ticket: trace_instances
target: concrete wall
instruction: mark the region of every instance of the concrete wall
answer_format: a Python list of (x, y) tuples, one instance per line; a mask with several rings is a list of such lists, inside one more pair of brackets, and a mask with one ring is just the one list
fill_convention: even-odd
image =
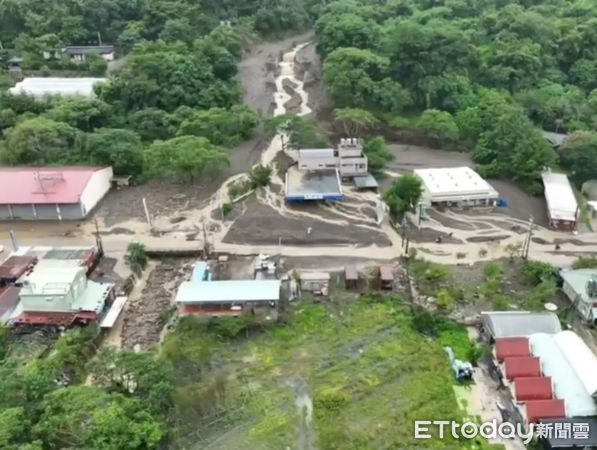
[(91, 177), (81, 196), (81, 202), (83, 210), (81, 214), (85, 217), (90, 213), (109, 190), (111, 186), (111, 179), (113, 176), (113, 172), (111, 166), (103, 169), (96, 171)]
[(339, 166), (341, 176), (346, 176), (366, 174), (368, 170), (368, 163), (366, 157), (359, 157), (357, 158), (344, 158), (340, 160), (340, 168)]

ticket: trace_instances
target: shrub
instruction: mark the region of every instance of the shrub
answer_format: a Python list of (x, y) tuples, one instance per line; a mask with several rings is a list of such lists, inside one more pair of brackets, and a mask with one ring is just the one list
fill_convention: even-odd
[(499, 262), (491, 261), (485, 264), (483, 268), (483, 272), (485, 280), (502, 280), (503, 278), (504, 270), (502, 266)]
[(256, 165), (251, 171), (249, 176), (252, 188), (254, 189), (265, 186), (269, 185), (271, 177), (272, 171), (271, 167), (262, 165)]
[(231, 200), (235, 200), (236, 198), (240, 197), (248, 192), (251, 188), (251, 184), (250, 180), (243, 180), (232, 184), (228, 190), (228, 194)]
[(534, 285), (537, 285), (545, 281), (551, 280), (555, 281), (556, 277), (556, 268), (551, 264), (539, 261), (527, 261), (523, 264), (521, 272), (526, 281)]
[(321, 392), (316, 394), (314, 400), (314, 408), (317, 413), (323, 417), (330, 415), (336, 415), (342, 411), (344, 407), (350, 403), (351, 397), (348, 393), (333, 389), (326, 389)]
[(450, 291), (444, 288), (440, 290), (437, 294), (437, 306), (444, 310), (449, 311), (453, 310), (455, 306), (455, 300)]
[(229, 214), (234, 208), (234, 204), (230, 202), (227, 202), (222, 204), (221, 208), (223, 216), (225, 216)]
[(588, 257), (580, 257), (572, 264), (572, 268), (574, 269), (589, 268), (597, 268), (597, 257), (590, 256)]
[(131, 242), (127, 248), (127, 261), (129, 266), (134, 273), (139, 274), (146, 268), (148, 262), (148, 258), (146, 252), (145, 245), (141, 243), (137, 242)]

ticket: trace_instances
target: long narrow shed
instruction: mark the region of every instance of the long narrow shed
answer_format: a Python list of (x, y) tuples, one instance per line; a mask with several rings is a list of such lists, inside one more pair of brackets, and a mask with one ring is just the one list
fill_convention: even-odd
[(526, 402), (525, 407), (525, 413), (528, 423), (535, 423), (542, 419), (558, 418), (562, 418), (566, 417), (566, 408), (563, 400), (556, 399), (549, 400), (535, 400)]
[(510, 357), (504, 359), (504, 374), (507, 379), (512, 380), (521, 377), (541, 377), (541, 368), (540, 359), (535, 357)]
[(347, 265), (349, 266), (345, 266), (344, 274), (345, 276), (345, 281), (346, 289), (353, 289), (357, 288), (359, 275), (358, 277), (358, 272), (355, 266), (351, 265)]
[(391, 290), (393, 287), (394, 276), (392, 267), (388, 265), (381, 265), (380, 268), (380, 288), (382, 289)]
[(513, 385), (514, 394), (517, 401), (542, 400), (553, 399), (552, 382), (550, 377), (522, 377), (514, 380)]
[(528, 338), (501, 338), (495, 340), (495, 353), (496, 359), (500, 362), (509, 357), (527, 357), (531, 355), (529, 342)]

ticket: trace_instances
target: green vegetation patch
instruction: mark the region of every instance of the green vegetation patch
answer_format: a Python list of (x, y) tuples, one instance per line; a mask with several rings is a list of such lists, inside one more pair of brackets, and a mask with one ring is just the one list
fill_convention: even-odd
[[(275, 449), (296, 446), (299, 439), (311, 440), (318, 448), (333, 449), (394, 448), (415, 448), (422, 443), (413, 439), (414, 420), (438, 418), (458, 420), (462, 418), (452, 387), (454, 380), (443, 345), (451, 345), (459, 357), (466, 358), (472, 347), (464, 329), (445, 318), (434, 336), (421, 334), (415, 329), (411, 312), (399, 299), (367, 296), (346, 303), (332, 312), (323, 304), (305, 302), (292, 309), (283, 323), (260, 329), (259, 333), (248, 323), (231, 326), (229, 320), (222, 324), (201, 322), (194, 318), (185, 318), (165, 340), (163, 355), (173, 363), (179, 383), (175, 418), (180, 425), (178, 443), (185, 446), (200, 434), (205, 444), (217, 440), (219, 448), (252, 448)], [(425, 441), (425, 448), (454, 448), (454, 441)], [(467, 448), (468, 443), (461, 443), (457, 448)], [(246, 334), (238, 329), (246, 326)]]

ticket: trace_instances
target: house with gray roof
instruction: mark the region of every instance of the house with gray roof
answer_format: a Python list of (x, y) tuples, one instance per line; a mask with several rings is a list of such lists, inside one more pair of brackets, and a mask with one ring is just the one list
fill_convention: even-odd
[(597, 269), (593, 268), (581, 269), (561, 270), (560, 275), (563, 281), (562, 290), (570, 300), (577, 310), (580, 315), (589, 323), (597, 324)]

